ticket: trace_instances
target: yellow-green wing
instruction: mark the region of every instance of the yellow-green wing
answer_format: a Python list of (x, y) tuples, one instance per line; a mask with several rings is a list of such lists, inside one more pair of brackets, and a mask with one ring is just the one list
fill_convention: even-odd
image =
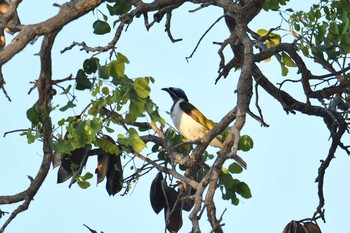
[[(205, 127), (208, 131), (212, 129), (215, 125), (215, 123), (211, 120), (207, 119), (197, 108), (190, 103), (188, 102), (181, 102), (180, 105), (181, 109), (195, 120)], [(219, 136), (216, 138), (221, 141), (222, 141), (221, 137)]]

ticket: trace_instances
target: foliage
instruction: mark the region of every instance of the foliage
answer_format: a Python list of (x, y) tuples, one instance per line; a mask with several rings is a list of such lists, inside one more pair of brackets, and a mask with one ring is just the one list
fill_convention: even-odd
[(350, 51), (350, 20), (349, 22), (350, 12), (349, 10), (350, 4), (347, 0), (334, 1), (322, 0), (320, 3), (312, 5), (309, 12), (305, 12), (299, 11), (292, 14), (289, 20), (292, 28), (297, 32), (298, 32), (301, 38), (300, 42), (298, 42), (298, 46), (306, 57), (312, 58), (328, 70), (332, 69), (326, 64), (335, 62), (340, 68), (344, 68), (347, 55)]
[(263, 8), (263, 9), (267, 11), (270, 10), (276, 11), (280, 9), (281, 5), (286, 5), (289, 0), (266, 0), (264, 5)]
[[(66, 137), (53, 142), (53, 148), (57, 154), (69, 154), (73, 156), (72, 152), (80, 148), (87, 148), (91, 151), (97, 148), (101, 148), (104, 152), (118, 156), (125, 153), (140, 153), (147, 147), (146, 144), (139, 135), (138, 131), (148, 130), (149, 124), (134, 125), (137, 129), (128, 126), (133, 124), (140, 118), (144, 118), (148, 116), (151, 124), (159, 124), (165, 127), (165, 120), (159, 116), (158, 108), (150, 98), (150, 89), (149, 84), (154, 82), (153, 77), (140, 77), (133, 79), (128, 78), (125, 72), (125, 65), (129, 63), (128, 58), (121, 53), (117, 53), (117, 59), (111, 61), (107, 64), (101, 65), (98, 59), (93, 57), (86, 59), (83, 63), (83, 68), (79, 70), (75, 79), (76, 83), (75, 88), (82, 91), (85, 90), (90, 92), (93, 98), (85, 110), (78, 116), (70, 116), (59, 121), (58, 125), (66, 130)], [(77, 180), (80, 187), (85, 188), (90, 186), (88, 180), (92, 177), (80, 176), (81, 171), (72, 178)], [(82, 161), (84, 156), (81, 156), (75, 163), (81, 168), (85, 166), (86, 161)], [(108, 134), (112, 136), (118, 131), (117, 144), (111, 139), (105, 140)], [(65, 181), (74, 174), (69, 174), (69, 176), (64, 178), (59, 178), (60, 182)], [(70, 101), (64, 109), (60, 108), (61, 111), (68, 110)], [(105, 164), (99, 165), (109, 167), (108, 162)], [(126, 185), (126, 191), (132, 187)], [(135, 173), (140, 172), (135, 168)], [(123, 129), (126, 133), (120, 133)], [(119, 113), (124, 111), (124, 115)], [(66, 93), (66, 89), (62, 93)], [(137, 175), (134, 179), (138, 179)]]
[[(317, 4), (312, 5), (309, 12), (298, 11), (288, 8), (282, 11), (281, 7), (287, 6), (288, 0), (257, 0), (216, 2), (204, 1), (196, 11), (209, 6), (219, 7), (224, 11), (225, 25), (231, 33), (219, 46), (219, 72), (216, 82), (228, 76), (232, 70), (240, 73), (237, 82), (237, 101), (227, 115), (199, 140), (189, 141), (168, 125), (158, 111), (158, 107), (151, 97), (152, 84), (156, 81), (153, 77), (128, 77), (126, 70), (130, 61), (116, 45), (122, 33), (126, 34), (125, 26), (142, 16), (147, 30), (165, 17), (166, 32), (172, 42), (176, 42), (171, 34), (172, 11), (182, 6), (186, 1), (177, 2), (165, 0), (148, 3), (124, 0), (117, 1), (79, 0), (62, 5), (56, 26), (16, 25), (10, 24), (18, 12), (0, 15), (10, 29), (19, 31), (19, 36), (12, 43), (21, 43), (15, 52), (2, 40), (3, 49), (0, 53), (1, 66), (8, 60), (2, 60), (2, 52), (11, 58), (38, 36), (43, 36), (42, 49), (39, 54), (42, 63), (40, 75), (34, 86), (39, 92), (38, 100), (26, 112), (29, 128), (21, 131), (29, 143), (39, 142), (43, 144), (43, 162), (37, 175), (27, 190), (11, 198), (0, 196), (0, 205), (24, 201), (23, 206), (28, 207), (49, 172), (50, 163), (58, 167), (58, 183), (71, 179), (69, 187), (76, 182), (81, 189), (87, 189), (94, 175), (92, 171), (82, 172), (88, 160), (97, 156), (96, 177), (99, 184), (106, 178), (106, 190), (109, 195), (115, 195), (123, 190), (123, 195), (128, 194), (133, 185), (152, 169), (159, 170), (150, 187), (150, 203), (156, 214), (164, 210), (166, 229), (177, 232), (182, 227), (182, 211), (191, 211), (190, 216), (193, 232), (200, 232), (199, 221), (205, 209), (213, 232), (223, 232), (221, 218), (217, 218), (214, 198), (216, 191), (221, 191), (221, 199), (230, 201), (231, 205), (238, 205), (241, 198), (249, 199), (253, 196), (248, 184), (238, 178), (244, 169), (231, 159), (238, 158), (238, 153), (248, 153), (254, 146), (253, 135), (242, 135), (248, 114), (265, 126), (269, 126), (265, 123), (258, 101), (258, 86), (278, 101), (287, 113), (301, 113), (322, 118), (330, 134), (331, 145), (327, 156), (321, 163), (317, 179), (319, 203), (314, 214), (307, 222), (295, 221), (289, 222), (283, 232), (292, 232), (294, 228), (304, 228), (311, 232), (320, 232), (315, 221), (321, 219), (325, 222), (323, 184), (325, 172), (334, 157), (335, 151), (339, 148), (350, 154), (349, 147), (342, 143), (343, 135), (348, 131), (349, 93), (349, 77), (348, 54), (350, 50), (350, 6), (347, 0), (332, 1), (322, 0)], [(61, 52), (65, 52), (77, 46), (91, 55), (84, 60), (75, 75), (63, 80), (53, 80), (51, 58), (52, 45), (61, 28), (94, 9), (96, 18), (92, 25), (92, 33), (102, 36), (114, 34), (113, 39), (105, 46), (90, 47), (84, 43), (74, 43)], [(260, 69), (258, 62), (269, 61), (274, 56), (280, 65), (282, 77), (287, 76), (290, 68), (298, 70), (299, 79), (292, 82), (300, 82), (307, 102), (300, 102), (292, 94), (283, 90), (283, 83), (291, 80), (284, 79), (278, 89)], [(255, 32), (248, 27), (249, 23), (263, 9), (267, 11), (280, 11), (283, 22), (288, 24), (288, 30), (279, 25), (272, 29), (262, 28)], [(206, 150), (213, 138), (224, 136), (224, 142), (217, 155), (211, 154)], [(322, 76), (313, 75), (305, 62), (309, 58), (329, 72)], [(60, 94), (69, 96), (67, 102), (55, 107), (51, 106), (52, 99), (56, 99), (55, 84), (63, 90)], [(84, 93), (92, 97), (80, 113), (76, 114), (79, 97)], [(17, 214), (25, 210), (21, 205), (11, 215), (0, 231), (4, 230)], [(255, 95), (258, 116), (251, 111), (250, 105)], [(56, 114), (65, 114), (56, 124), (50, 117)], [(0, 74), (0, 87), (8, 98), (4, 85), (4, 78)], [(12, 1), (12, 9), (16, 10), (20, 1)], [(154, 13), (152, 22), (148, 22), (150, 13)], [(124, 168), (131, 162), (130, 171)], [(229, 48), (233, 54), (223, 53)], [(111, 27), (110, 18), (116, 19)], [(109, 56), (102, 57), (104, 52), (109, 52)], [(104, 2), (104, 10), (98, 7)], [(0, 211), (0, 217), (6, 212)]]

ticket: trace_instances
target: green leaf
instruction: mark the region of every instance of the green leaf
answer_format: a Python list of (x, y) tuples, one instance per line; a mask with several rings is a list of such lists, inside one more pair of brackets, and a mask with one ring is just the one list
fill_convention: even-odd
[(40, 122), (40, 115), (34, 108), (34, 107), (30, 108), (29, 108), (26, 113), (27, 117), (31, 122), (33, 126), (37, 126)]
[(300, 31), (301, 27), (300, 29), (300, 24), (298, 23), (294, 23), (294, 25), (293, 25), (295, 30), (298, 31)]
[[(277, 45), (281, 43), (281, 36), (275, 33), (270, 32), (272, 33), (269, 34), (269, 38), (266, 40), (264, 42), (268, 48), (270, 48)], [(268, 31), (264, 29), (260, 29), (256, 32), (261, 36), (264, 36), (268, 34)]]
[(68, 154), (76, 148), (70, 143), (72, 142), (65, 140), (59, 140), (53, 143), (53, 148), (55, 152), (62, 154)]
[(28, 129), (27, 134), (26, 132), (27, 139), (27, 143), (30, 144), (34, 142), (35, 142), (36, 139), (40, 138), (40, 136), (41, 136), (39, 132), (35, 131), (34, 130), (34, 134), (32, 130), (33, 129)]
[(98, 74), (101, 79), (108, 79), (110, 76), (110, 71), (109, 66), (105, 65), (103, 66), (99, 66), (98, 69)]
[(103, 138), (97, 138), (94, 144), (95, 144), (96, 147), (100, 147), (101, 148), (106, 152), (110, 154), (119, 155), (120, 153), (119, 147), (114, 143), (113, 143), (110, 141)]
[(89, 172), (88, 172), (83, 176), (81, 176), (81, 179), (85, 181), (89, 179), (93, 178), (93, 174)]
[(107, 22), (100, 20), (96, 20), (93, 24), (93, 29), (95, 30), (92, 32), (98, 35), (102, 35), (110, 32), (111, 31), (111, 27), (110, 26)]
[(321, 42), (324, 38), (326, 34), (326, 32), (328, 29), (328, 24), (326, 23), (321, 24), (323, 25), (317, 25), (318, 32), (314, 34), (315, 38), (315, 40), (316, 44), (320, 44)]
[(226, 171), (221, 171), (220, 178), (219, 178), (221, 183), (225, 186), (226, 190), (230, 189), (232, 188), (234, 184), (234, 180), (230, 173), (229, 174), (227, 169), (224, 170), (227, 170), (227, 174)]
[(282, 53), (282, 59), (284, 64), (289, 67), (296, 67), (296, 65), (294, 61), (289, 57), (287, 53), (283, 52)]
[(129, 115), (132, 115), (132, 119), (133, 117), (135, 120), (143, 114), (145, 110), (145, 104), (144, 102), (134, 98), (135, 99), (131, 99), (131, 102), (129, 108)]
[(130, 63), (127, 57), (121, 53), (118, 52), (117, 55), (118, 60), (120, 60), (122, 62), (129, 64)]
[(350, 23), (350, 19), (347, 17), (346, 16), (343, 20), (343, 26), (342, 30), (341, 35), (343, 35), (348, 32)]
[(79, 69), (76, 76), (76, 89), (79, 90), (91, 89), (93, 86), (93, 85), (87, 77), (85, 73), (82, 69)]
[(74, 103), (75, 99), (68, 101), (66, 105), (58, 109), (63, 112), (69, 109), (70, 108), (76, 107), (76, 104)]
[(108, 17), (105, 13), (104, 15), (100, 10), (99, 12), (101, 15), (102, 13), (103, 19), (104, 21), (108, 21)]
[(151, 90), (149, 86), (149, 80), (146, 78), (137, 78), (134, 82), (134, 89), (137, 95), (141, 98), (147, 98), (149, 95)]
[(107, 5), (108, 10), (111, 15), (120, 15), (128, 12), (131, 8), (131, 1), (129, 0), (118, 0), (113, 6), (109, 5)]
[(97, 58), (89, 58), (91, 59), (86, 59), (83, 64), (83, 68), (85, 73), (87, 74), (91, 74), (96, 72), (99, 65), (99, 59)]
[(252, 138), (248, 135), (243, 135), (239, 140), (238, 145), (238, 149), (244, 151), (248, 151), (253, 148), (253, 142)]
[(282, 72), (282, 76), (287, 76), (287, 75), (289, 71), (287, 67), (283, 65), (281, 65)]
[(140, 152), (145, 148), (147, 147), (143, 140), (140, 138), (137, 132), (134, 128), (130, 128), (129, 131), (129, 139), (130, 145), (135, 152)]
[(304, 47), (301, 48), (302, 51), (304, 56), (307, 57), (311, 56), (310, 55), (309, 52), (309, 48), (308, 48), (304, 46)]
[(276, 11), (280, 9), (280, 5), (286, 5), (286, 2), (290, 0), (267, 0), (264, 2), (263, 9), (266, 11), (273, 10), (271, 11)]
[(99, 112), (99, 108), (97, 107), (92, 107), (88, 110), (88, 114), (93, 116), (97, 116), (97, 115)]
[(80, 188), (84, 189), (88, 189), (86, 188), (90, 187), (90, 183), (88, 181), (82, 180), (78, 180), (77, 183), (78, 184)]
[(242, 182), (240, 182), (236, 187), (236, 192), (242, 196), (242, 197), (247, 198), (251, 198), (252, 196), (251, 191), (249, 187), (246, 183)]
[(153, 122), (158, 122), (164, 127), (166, 125), (166, 121), (159, 115), (158, 111), (153, 112), (151, 115), (150, 114), (152, 121)]
[(91, 123), (88, 125), (90, 125), (88, 133), (95, 136), (102, 128), (103, 126), (101, 120), (101, 119), (95, 117), (91, 120), (87, 120), (87, 122)]
[(231, 197), (231, 203), (236, 206), (239, 204), (239, 200), (236, 196), (232, 196), (234, 197)]
[(63, 119), (59, 120), (57, 124), (60, 126), (63, 126), (65, 122), (65, 118), (61, 118)]
[(109, 88), (105, 86), (105, 88), (104, 86), (101, 90), (102, 94), (107, 95), (109, 94)]
[(243, 168), (235, 162), (233, 163), (228, 167), (228, 171), (233, 174), (237, 174), (242, 172), (243, 170)]
[(155, 83), (155, 79), (152, 77), (150, 76), (148, 77), (152, 83)]
[(109, 64), (110, 75), (114, 78), (120, 78), (124, 76), (125, 68), (125, 63), (120, 60), (113, 60), (115, 61), (111, 61)]
[(60, 94), (68, 94), (72, 86), (73, 85), (69, 85), (68, 87), (64, 89), (64, 91)]
[(104, 127), (108, 133), (114, 133), (115, 131), (115, 130), (109, 127), (106, 126)]

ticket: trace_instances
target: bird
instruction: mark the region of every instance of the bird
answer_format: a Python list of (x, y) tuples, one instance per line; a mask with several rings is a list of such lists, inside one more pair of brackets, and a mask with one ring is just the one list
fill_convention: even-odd
[[(190, 103), (185, 93), (182, 89), (174, 87), (170, 87), (166, 88), (162, 88), (161, 90), (165, 91), (169, 94), (173, 101), (173, 104), (170, 112), (171, 118), (175, 127), (180, 133), (183, 136), (190, 141), (194, 141), (201, 138), (210, 130), (215, 126), (215, 123), (204, 116), (203, 113)], [(217, 148), (222, 148), (223, 142), (221, 135), (217, 135), (210, 143), (210, 145)], [(243, 159), (237, 155), (233, 157), (240, 166), (246, 169), (247, 165)]]

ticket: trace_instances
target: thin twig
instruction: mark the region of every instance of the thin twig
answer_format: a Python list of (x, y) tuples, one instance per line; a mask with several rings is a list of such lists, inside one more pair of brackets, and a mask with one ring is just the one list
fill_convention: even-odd
[[(259, 101), (259, 95), (258, 86), (259, 86), (256, 82), (255, 87), (255, 93), (256, 97), (255, 101), (255, 105), (259, 113), (260, 118), (258, 118), (260, 122), (260, 119), (261, 121), (261, 125), (267, 127), (268, 127), (270, 126), (266, 123), (265, 122), (263, 118), (262, 109), (260, 108)], [(253, 115), (253, 119), (255, 115), (250, 111), (247, 113), (249, 114), (249, 112), (252, 113)]]
[[(190, 185), (191, 185), (192, 188), (197, 189), (198, 183), (195, 181), (179, 173), (173, 169), (169, 169), (158, 164), (152, 160), (138, 152), (133, 152), (134, 155), (144, 161), (150, 164), (155, 167), (158, 171), (165, 172), (163, 173), (169, 174), (178, 179)], [(131, 147), (130, 150), (132, 150)]]
[(61, 49), (61, 54), (67, 51), (72, 49), (76, 46), (80, 46), (81, 48), (79, 49), (85, 51), (90, 52), (94, 52), (98, 53), (94, 55), (96, 55), (110, 50), (115, 48), (116, 43), (119, 41), (121, 35), (125, 25), (125, 23), (121, 21), (118, 27), (112, 40), (107, 45), (103, 46), (92, 47), (88, 46), (85, 42), (73, 42), (70, 46), (66, 47), (62, 50)]
[[(256, 115), (252, 112), (250, 110), (248, 111), (247, 112), (248, 116), (249, 115), (254, 119), (258, 121), (261, 125), (261, 126), (268, 127), (270, 126), (268, 124), (264, 122), (262, 115), (260, 115), (260, 117)], [(261, 114), (260, 110), (261, 112), (261, 110), (259, 106), (258, 105), (259, 109), (259, 114)]]
[(221, 223), (223, 219), (223, 216), (227, 210), (227, 209), (226, 207), (218, 220), (219, 225), (214, 230), (214, 228), (209, 232), (211, 233), (215, 232), (218, 227), (226, 226), (225, 225), (225, 223)]
[(197, 11), (207, 7), (211, 5), (211, 3), (207, 2), (202, 4), (201, 5), (201, 6), (196, 8), (192, 10), (189, 10), (189, 13), (193, 13)]
[(332, 72), (328, 74), (318, 76), (316, 75), (311, 76), (311, 79), (323, 79), (336, 76), (340, 75), (350, 70), (350, 65), (336, 72)]
[(11, 101), (11, 99), (8, 94), (5, 88), (5, 82), (2, 72), (2, 66), (0, 66), (0, 90), (1, 88), (5, 96), (8, 100), (10, 103)]
[(172, 15), (171, 11), (166, 14), (167, 15), (166, 19), (165, 30), (166, 31), (168, 36), (172, 42), (172, 43), (176, 43), (177, 42), (182, 41), (182, 38), (178, 39), (174, 39), (171, 32), (170, 27), (171, 29), (171, 19)]
[(277, 83), (278, 86), (279, 84), (279, 89), (282, 89), (282, 86), (286, 83), (288, 82), (295, 83), (301, 82), (301, 79), (295, 80), (290, 79), (286, 79), (284, 80), (280, 83)]
[(27, 129), (18, 129), (14, 130), (8, 131), (4, 133), (3, 137), (6, 137), (8, 133), (9, 134), (17, 132), (26, 132), (29, 130)]
[(201, 37), (197, 43), (194, 49), (190, 55), (191, 56), (189, 56), (185, 58), (187, 62), (189, 62), (188, 60), (193, 57), (194, 54), (199, 46), (201, 42), (207, 34), (215, 25), (217, 23), (223, 18), (224, 18), (225, 15), (223, 15), (219, 17), (205, 32)]

